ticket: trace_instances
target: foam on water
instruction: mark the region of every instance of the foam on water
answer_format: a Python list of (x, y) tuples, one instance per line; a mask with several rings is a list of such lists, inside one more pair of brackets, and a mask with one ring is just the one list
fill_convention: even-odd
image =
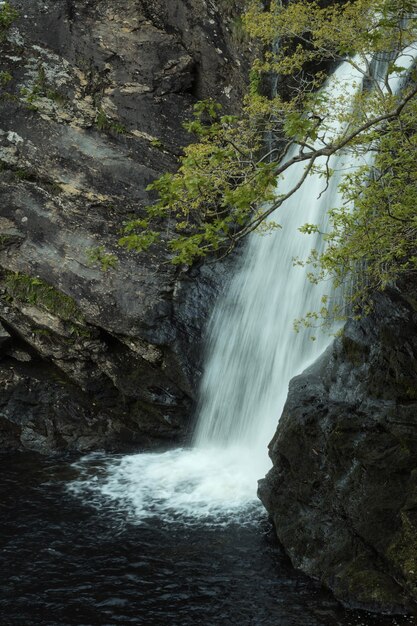
[[(112, 503), (119, 509), (124, 508), (131, 518), (144, 521), (154, 516), (165, 522), (177, 522), (181, 520), (190, 524), (197, 521), (220, 525), (229, 522), (249, 523), (253, 515), (259, 518), (259, 507), (254, 488), (262, 470), (253, 462), (251, 451), (241, 447), (229, 448), (226, 457), (223, 448), (212, 448), (203, 449), (177, 449), (161, 453), (146, 453), (129, 455), (113, 459), (100, 455), (88, 455), (73, 465), (79, 473), (79, 478), (70, 484), (70, 490), (75, 494), (89, 501), (98, 507), (107, 506)], [(242, 454), (246, 459), (246, 465), (242, 464)]]

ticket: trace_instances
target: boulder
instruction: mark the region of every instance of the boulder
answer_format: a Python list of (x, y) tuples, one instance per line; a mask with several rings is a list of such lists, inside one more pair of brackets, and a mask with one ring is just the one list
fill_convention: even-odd
[(274, 466), (259, 486), (259, 495), (271, 516), (279, 539), (295, 566), (328, 586), (345, 606), (384, 612), (415, 611), (417, 598), (417, 302), (412, 296), (413, 291), (410, 286), (403, 292), (390, 288), (383, 294), (376, 295), (373, 312), (362, 319), (348, 322), (343, 332), (315, 364), (291, 381), (287, 402), (269, 450)]

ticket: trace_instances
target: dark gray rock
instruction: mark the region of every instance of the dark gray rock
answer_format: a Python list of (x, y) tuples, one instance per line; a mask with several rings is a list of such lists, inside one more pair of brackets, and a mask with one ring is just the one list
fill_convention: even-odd
[[(30, 448), (44, 453), (102, 447), (118, 449), (133, 445), (154, 445), (163, 440), (175, 441), (186, 436), (200, 368), (202, 335), (213, 301), (226, 276), (228, 267), (174, 268), (161, 248), (142, 256), (121, 249), (117, 244), (124, 221), (140, 214), (152, 198), (145, 188), (157, 176), (176, 167), (178, 155), (189, 138), (181, 125), (191, 114), (196, 99), (212, 97), (223, 102), (226, 110), (235, 110), (243, 89), (246, 61), (231, 31), (239, 3), (178, 0), (169, 3), (151, 0), (22, 0), (14, 2), (21, 16), (1, 44), (1, 70), (13, 76), (0, 100), (0, 318), (10, 336), (0, 340), (0, 447)], [(117, 257), (117, 265), (105, 272), (90, 260), (91, 251), (98, 248)], [(27, 282), (14, 285), (15, 275), (26, 277)]]
[(375, 310), (361, 321), (348, 321), (344, 332), (313, 366), (291, 381), (287, 402), (270, 448), (273, 468), (259, 485), (259, 495), (272, 517), (277, 535), (295, 566), (326, 584), (345, 605), (389, 612), (415, 611), (417, 592), (417, 301), (410, 296), (413, 292), (409, 284), (406, 293), (390, 290), (375, 297)]
[(4, 327), (0, 322), (0, 350), (5, 348), (7, 345), (11, 343), (11, 338), (10, 334)]

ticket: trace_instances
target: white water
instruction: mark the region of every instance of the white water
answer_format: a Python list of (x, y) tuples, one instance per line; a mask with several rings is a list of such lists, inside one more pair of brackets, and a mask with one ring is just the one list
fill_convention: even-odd
[[(286, 398), (290, 379), (301, 372), (318, 357), (332, 339), (327, 332), (314, 332), (317, 340), (311, 341), (311, 329), (302, 329), (297, 335), (293, 329), (293, 319), (304, 317), (308, 311), (320, 311), (322, 295), (329, 292), (329, 284), (312, 285), (306, 278), (306, 270), (293, 264), (293, 257), (306, 259), (312, 247), (321, 249), (321, 239), (299, 233), (298, 228), (306, 223), (316, 224), (326, 230), (327, 211), (340, 203), (338, 188), (343, 173), (359, 164), (359, 159), (342, 154), (332, 159), (329, 165), (335, 172), (326, 191), (324, 179), (316, 174), (310, 174), (300, 189), (273, 216), (283, 227), (267, 235), (252, 234), (247, 245), (242, 264), (216, 306), (209, 330), (208, 351), (198, 407), (198, 423), (192, 449), (179, 449), (160, 454), (129, 455), (107, 464), (103, 476), (91, 480), (91, 463), (95, 468), (94, 458), (78, 464), (80, 479), (72, 484), (71, 490), (90, 498), (100, 496), (126, 506), (138, 520), (156, 515), (166, 521), (187, 520), (203, 520), (219, 523), (235, 518), (248, 519), (248, 504), (256, 505), (256, 483), (268, 469), (267, 445), (274, 432)], [(348, 63), (343, 63), (330, 79), (326, 89), (339, 100), (342, 93), (353, 95), (362, 85), (362, 75)], [(285, 193), (296, 184), (303, 172), (304, 163), (291, 167), (279, 185), (280, 193)], [(326, 140), (343, 129), (334, 121), (327, 134)], [(394, 77), (392, 87), (399, 88), (399, 79)], [(288, 159), (299, 149), (295, 146)]]

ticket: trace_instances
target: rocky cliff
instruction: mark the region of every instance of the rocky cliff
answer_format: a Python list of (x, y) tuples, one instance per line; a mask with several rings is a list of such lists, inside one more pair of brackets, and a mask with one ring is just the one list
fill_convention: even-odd
[(243, 89), (245, 60), (240, 50), (239, 2), (203, 0), (22, 0), (10, 3), (19, 12), (16, 22), (1, 32), (0, 101), (0, 324), (0, 449), (32, 449), (43, 453), (104, 447), (116, 449), (182, 438), (186, 431), (200, 365), (202, 328), (228, 267), (172, 268), (161, 250), (142, 256), (121, 250), (117, 243), (125, 220), (140, 213), (151, 200), (145, 187), (163, 172), (176, 168), (176, 157), (189, 139), (182, 127), (197, 99), (212, 97), (222, 102), (227, 110), (234, 110)]
[(260, 484), (259, 494), (274, 522), (277, 535), (296, 567), (321, 580), (345, 605), (389, 612), (416, 611), (417, 593), (417, 300), (414, 291), (409, 284), (403, 291), (390, 290), (377, 296), (373, 313), (359, 321), (349, 321), (344, 332), (315, 364), (291, 382), (287, 401), (276, 433), (270, 445), (273, 468)]

